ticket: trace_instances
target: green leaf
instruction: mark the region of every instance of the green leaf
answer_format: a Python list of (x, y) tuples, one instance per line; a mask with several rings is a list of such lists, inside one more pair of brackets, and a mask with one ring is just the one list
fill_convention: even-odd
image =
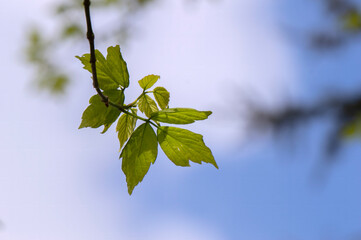
[[(136, 125), (137, 120), (138, 119), (128, 114), (123, 114), (119, 119), (116, 128), (117, 133), (118, 131), (118, 137), (120, 144), (120, 148), (121, 150), (124, 144), (129, 138), (132, 134)], [(133, 114), (136, 114), (136, 110), (131, 112), (133, 112)]]
[(155, 162), (157, 155), (157, 144), (158, 146), (156, 135), (149, 123), (144, 123), (137, 128), (134, 132), (125, 146), (120, 156), (122, 159), (122, 169), (126, 177), (127, 184), (128, 188), (128, 193), (131, 195), (134, 188), (138, 183), (142, 181), (149, 169), (151, 164)]
[[(120, 111), (112, 106), (106, 107), (104, 103), (98, 95), (95, 95), (90, 98), (89, 102), (90, 104), (83, 113), (82, 117), (82, 121), (78, 129), (88, 127), (97, 128), (103, 125), (105, 127), (102, 133), (106, 132), (106, 131), (110, 126), (118, 117), (120, 115)], [(124, 95), (123, 91), (115, 90), (104, 91), (104, 95), (108, 96), (111, 101), (117, 104), (122, 105), (124, 101)]]
[[(95, 50), (96, 60), (96, 64), (97, 76), (100, 89), (105, 90), (111, 90), (116, 89), (120, 86), (127, 88), (129, 85), (129, 75), (126, 64), (122, 57), (119, 46), (118, 46), (108, 48), (107, 60), (99, 50)], [(80, 60), (84, 66), (83, 68), (87, 70), (91, 73), (92, 71), (90, 61), (90, 54), (85, 54), (81, 57), (75, 56)]]
[(151, 119), (161, 122), (175, 124), (189, 124), (194, 122), (197, 120), (202, 120), (207, 119), (210, 114), (211, 116), (212, 112), (210, 111), (199, 111), (194, 109), (188, 108), (169, 108), (171, 109), (167, 109), (156, 112), (151, 113)]
[(139, 99), (138, 106), (140, 111), (144, 113), (147, 117), (150, 117), (153, 112), (155, 112), (159, 111), (159, 110), (155, 102), (152, 98), (145, 94), (143, 94), (143, 96)]
[(146, 90), (150, 88), (159, 80), (160, 76), (156, 75), (149, 75), (140, 80), (138, 82), (141, 88), (144, 88), (142, 89)]
[(107, 130), (111, 127), (112, 123), (106, 123), (105, 125), (104, 123), (104, 128), (102, 132), (100, 133), (103, 134), (106, 132), (107, 132)]
[(175, 165), (182, 166), (190, 166), (189, 160), (201, 164), (202, 162), (211, 163), (218, 169), (217, 163), (215, 161), (211, 151), (204, 143), (202, 135), (194, 133), (188, 130), (183, 129), (174, 127), (159, 127), (157, 132), (158, 136), (158, 141), (162, 149), (167, 156)]
[[(105, 59), (103, 55), (97, 50), (95, 50), (96, 57), (97, 61), (96, 62), (97, 76), (100, 89), (105, 90), (111, 90), (116, 89), (120, 86), (110, 78), (105, 71), (106, 69), (104, 66)], [(82, 57), (76, 56), (83, 64), (84, 66), (83, 68), (87, 70), (91, 73), (92, 73), (92, 71), (90, 61), (90, 54), (84, 54)]]
[(108, 68), (107, 72), (110, 77), (116, 82), (123, 87), (126, 88), (129, 86), (129, 75), (126, 62), (124, 60), (120, 51), (120, 49), (119, 45), (114, 46), (116, 47), (109, 47), (107, 50), (108, 55), (107, 56), (107, 64)]
[(163, 87), (157, 87), (153, 90), (153, 94), (158, 104), (161, 109), (165, 109), (168, 108), (169, 101), (170, 97), (170, 93)]

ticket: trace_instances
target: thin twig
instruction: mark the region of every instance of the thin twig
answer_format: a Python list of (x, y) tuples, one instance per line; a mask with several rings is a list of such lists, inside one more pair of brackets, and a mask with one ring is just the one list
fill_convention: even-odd
[(87, 38), (89, 42), (90, 48), (90, 60), (93, 78), (93, 86), (96, 90), (98, 94), (107, 107), (109, 106), (109, 101), (108, 97), (104, 95), (102, 91), (100, 90), (97, 76), (96, 67), (95, 45), (94, 40), (94, 33), (93, 33), (91, 20), (90, 13), (90, 4), (91, 4), (90, 0), (84, 0), (83, 4), (84, 6), (85, 13), (87, 26)]

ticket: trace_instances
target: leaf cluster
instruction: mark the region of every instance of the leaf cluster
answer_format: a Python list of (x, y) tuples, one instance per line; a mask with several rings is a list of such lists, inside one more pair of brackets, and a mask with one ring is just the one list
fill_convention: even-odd
[[(120, 147), (122, 163), (122, 169), (126, 177), (129, 194), (132, 194), (134, 187), (139, 184), (147, 173), (151, 165), (155, 163), (158, 153), (158, 144), (170, 160), (177, 166), (190, 166), (190, 161), (201, 164), (202, 162), (209, 163), (218, 168), (211, 151), (205, 144), (202, 135), (181, 128), (169, 126), (162, 126), (163, 123), (172, 124), (190, 124), (196, 121), (207, 119), (212, 112), (208, 111), (200, 111), (189, 108), (169, 108), (170, 93), (163, 87), (155, 87), (152, 91), (151, 89), (161, 77), (157, 75), (148, 75), (138, 81), (140, 87), (142, 91), (138, 98), (129, 104), (125, 104), (125, 91), (129, 86), (129, 75), (126, 63), (123, 58), (118, 45), (108, 48), (106, 57), (99, 51), (95, 50), (96, 60), (96, 67), (99, 87), (108, 98), (111, 106), (107, 107), (98, 95), (92, 96), (89, 101), (89, 105), (84, 111), (79, 128), (89, 127), (93, 128), (104, 127), (102, 133), (106, 132), (112, 124), (117, 121), (116, 126)], [(82, 63), (85, 69), (91, 73), (90, 54), (85, 54), (77, 57)], [(137, 121), (143, 122), (137, 127)], [(141, 112), (143, 116), (137, 113)]]

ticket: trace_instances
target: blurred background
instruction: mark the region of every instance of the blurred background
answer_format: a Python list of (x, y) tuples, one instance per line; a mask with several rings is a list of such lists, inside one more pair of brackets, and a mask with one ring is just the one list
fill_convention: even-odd
[(162, 76), (158, 85), (166, 87), (171, 93), (170, 107), (190, 107), (214, 111), (210, 118), (187, 128), (204, 135), (205, 142), (212, 150), (220, 169), (207, 165), (192, 164), (190, 168), (175, 167), (160, 150), (157, 161), (130, 197), (127, 192), (125, 178), (120, 168), (117, 138), (114, 127), (103, 136), (100, 129), (78, 129), (82, 113), (88, 104), (89, 97), (95, 94), (90, 76), (74, 56), (88, 52), (82, 1), (60, 0), (14, 0), (5, 2), (0, 9), (1, 83), (0, 153), (2, 159), (0, 167), (0, 239), (9, 240), (77, 240), (81, 239), (218, 240), (356, 240), (361, 239), (360, 141), (361, 125), (361, 14), (361, 1), (347, 0), (94, 0), (91, 8), (97, 48), (104, 53), (108, 46), (120, 44), (131, 76), (128, 102), (140, 93), (136, 82), (148, 73)]

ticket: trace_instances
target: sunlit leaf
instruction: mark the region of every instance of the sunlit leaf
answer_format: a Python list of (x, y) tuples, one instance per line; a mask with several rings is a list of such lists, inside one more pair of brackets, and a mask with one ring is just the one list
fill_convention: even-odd
[(204, 162), (213, 164), (218, 169), (217, 163), (216, 163), (211, 151), (204, 143), (202, 135), (194, 133), (188, 130), (183, 129), (174, 127), (158, 127), (158, 141), (162, 149), (167, 156), (175, 165), (182, 166), (190, 166), (189, 160), (200, 164)]
[[(101, 98), (97, 95), (95, 95), (90, 98), (89, 102), (90, 104), (83, 113), (82, 117), (82, 121), (78, 129), (88, 127), (97, 128), (103, 125), (105, 125), (104, 133), (117, 118), (120, 114), (119, 110), (111, 106), (107, 107), (105, 105), (101, 100)], [(116, 90), (109, 90), (104, 92), (104, 94), (109, 97), (112, 102), (122, 105), (124, 100), (124, 95), (122, 91)]]
[(144, 88), (142, 89), (146, 90), (150, 88), (159, 80), (160, 76), (156, 75), (149, 75), (140, 80), (138, 82), (141, 88)]
[(107, 56), (107, 68), (108, 66), (107, 72), (110, 77), (121, 86), (125, 88), (129, 87), (129, 75), (126, 62), (124, 60), (120, 51), (120, 48), (118, 44), (117, 46), (113, 47), (109, 47), (107, 50), (108, 55)]
[[(118, 137), (120, 144), (120, 149), (122, 148), (124, 144), (129, 138), (132, 134), (136, 125), (137, 120), (138, 119), (128, 114), (123, 114), (119, 119), (116, 128), (117, 133), (118, 131)], [(137, 111), (133, 110), (133, 114), (136, 114), (136, 112)]]
[[(104, 67), (105, 61), (105, 59), (103, 55), (97, 50), (95, 50), (96, 59), (97, 59), (96, 63), (97, 77), (100, 89), (105, 90), (111, 90), (119, 88), (119, 84), (118, 84), (111, 79), (105, 71), (106, 71), (106, 67)], [(83, 68), (87, 70), (91, 73), (92, 73), (90, 61), (90, 54), (84, 54), (82, 57), (76, 56), (82, 63), (84, 66)]]
[(144, 177), (147, 173), (150, 167), (151, 163), (155, 162), (157, 155), (157, 138), (155, 133), (149, 123), (144, 123), (137, 128), (133, 133), (124, 148), (120, 156), (122, 159), (122, 169), (126, 177), (128, 188), (128, 193), (131, 194), (134, 188), (138, 183), (142, 181)]
[[(96, 60), (96, 65), (97, 75), (99, 86), (102, 90), (111, 90), (116, 89), (121, 86), (125, 88), (129, 86), (129, 75), (125, 61), (124, 61), (120, 52), (120, 48), (117, 44), (117, 46), (108, 48), (107, 60), (99, 50), (95, 50)], [(75, 56), (80, 60), (84, 66), (83, 68), (92, 73), (90, 61), (90, 54), (85, 54), (81, 57)]]
[(157, 87), (153, 90), (153, 94), (158, 104), (161, 109), (166, 109), (168, 106), (170, 97), (170, 93), (163, 87)]
[(152, 98), (145, 94), (143, 94), (143, 96), (139, 99), (138, 106), (140, 111), (144, 113), (147, 117), (150, 117), (153, 112), (157, 112), (159, 110), (155, 102)]
[(194, 109), (188, 108), (169, 108), (171, 109), (167, 109), (156, 112), (151, 113), (151, 119), (161, 122), (175, 124), (189, 124), (194, 122), (197, 120), (202, 120), (207, 119), (210, 114), (211, 116), (212, 112), (210, 111), (199, 111)]
[(107, 130), (111, 127), (112, 123), (106, 123), (105, 125), (104, 123), (104, 128), (102, 132), (100, 133), (103, 134), (106, 132), (107, 132)]

